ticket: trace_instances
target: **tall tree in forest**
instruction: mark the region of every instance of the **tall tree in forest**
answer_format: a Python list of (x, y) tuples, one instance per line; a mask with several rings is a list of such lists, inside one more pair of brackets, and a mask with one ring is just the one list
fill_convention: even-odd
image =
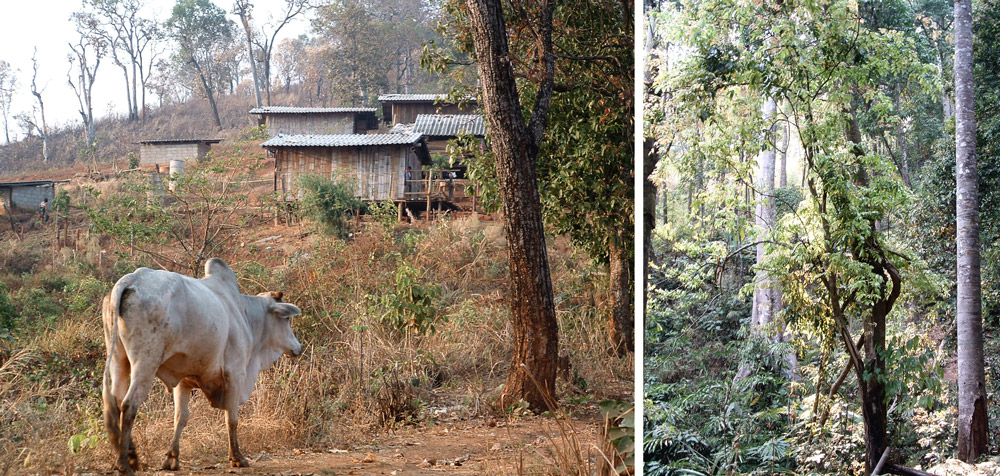
[(955, 21), (955, 45), (954, 66), (956, 109), (956, 224), (957, 284), (958, 381), (959, 387), (958, 458), (971, 463), (986, 451), (988, 443), (988, 423), (985, 384), (980, 269), (978, 172), (975, 153), (976, 135), (974, 108), (972, 9), (971, 0), (956, 0), (954, 9)]
[(99, 67), (104, 56), (108, 45), (100, 35), (96, 34), (98, 22), (96, 16), (79, 12), (73, 14), (71, 18), (75, 21), (77, 32), (80, 36), (76, 44), (69, 43), (71, 54), (67, 55), (70, 68), (68, 75), (68, 83), (74, 92), (78, 100), (79, 110), (83, 123), (87, 144), (90, 148), (94, 145), (96, 138), (95, 121), (93, 113), (93, 87)]
[[(555, 82), (560, 89), (552, 96), (546, 134), (551, 140), (542, 140), (536, 166), (545, 225), (553, 232), (568, 235), (576, 246), (587, 252), (598, 264), (607, 265), (611, 295), (608, 322), (609, 348), (615, 355), (626, 355), (634, 346), (632, 247), (634, 223), (633, 170), (633, 107), (631, 89), (633, 73), (632, 11), (625, 1), (601, 0), (572, 6), (560, 5), (553, 7), (555, 22), (562, 27), (552, 33), (555, 56)], [(533, 59), (537, 53), (538, 41), (535, 35), (510, 34), (508, 45), (516, 78), (529, 78), (518, 85), (523, 99), (537, 96), (538, 68)], [(464, 63), (458, 54), (469, 52), (471, 41), (464, 32), (463, 13), (454, 1), (440, 31), (452, 35), (458, 53), (433, 50), (429, 56), (450, 65)], [(491, 157), (470, 164), (470, 175), (487, 189), (496, 189)], [(522, 13), (512, 17), (508, 29), (513, 32), (536, 30), (528, 15)], [(455, 68), (450, 71), (460, 78), (462, 69)], [(485, 201), (493, 199), (483, 192)]]
[(13, 98), (17, 83), (16, 72), (7, 61), (0, 60), (0, 114), (3, 118), (5, 137), (6, 144), (10, 144), (9, 127), (9, 122), (11, 114), (11, 107)]
[(219, 79), (227, 74), (225, 52), (233, 43), (235, 25), (226, 16), (225, 11), (206, 0), (178, 0), (166, 25), (172, 36), (180, 45), (179, 56), (198, 78), (203, 92), (210, 104), (217, 127), (222, 128), (216, 97), (218, 93)]
[(552, 43), (552, 22), (554, 5), (547, 0), (524, 6), (538, 46), (534, 57), (528, 60), (536, 65), (538, 89), (529, 123), (525, 122), (508, 44), (508, 32), (500, 0), (467, 0), (468, 16), (481, 82), (481, 95), (490, 134), (490, 142), (494, 156), (508, 247), (511, 312), (514, 329), (514, 346), (510, 369), (500, 399), (501, 406), (507, 406), (523, 398), (533, 409), (545, 409), (547, 399), (555, 397), (555, 378), (558, 353), (558, 333), (535, 167), (546, 128), (554, 83), (555, 59)]
[[(862, 10), (870, 5), (849, 1), (834, 1), (824, 5), (819, 16), (812, 1), (786, 1), (743, 4), (735, 9), (726, 1), (704, 1), (685, 9), (685, 22), (676, 29), (693, 51), (687, 65), (677, 75), (679, 111), (699, 129), (684, 136), (691, 143), (677, 154), (679, 166), (695, 168), (706, 159), (726, 164), (725, 175), (745, 184), (751, 171), (746, 157), (758, 154), (759, 130), (773, 126), (766, 109), (758, 114), (762, 96), (786, 105), (795, 135), (801, 142), (806, 170), (806, 198), (793, 213), (776, 222), (766, 255), (755, 266), (768, 272), (783, 290), (785, 320), (818, 330), (827, 342), (839, 341), (857, 378), (864, 428), (866, 474), (873, 472), (890, 443), (888, 403), (901, 391), (895, 376), (887, 374), (888, 358), (894, 354), (893, 342), (887, 339), (887, 321), (901, 293), (904, 276), (899, 268), (907, 261), (879, 225), (906, 200), (894, 163), (863, 137), (858, 115), (885, 121), (893, 108), (886, 94), (880, 94), (880, 81), (891, 71), (907, 71), (923, 67), (910, 39), (900, 32), (872, 25)], [(767, 174), (754, 182), (773, 183), (773, 175)], [(890, 462), (882, 468), (900, 469)]]

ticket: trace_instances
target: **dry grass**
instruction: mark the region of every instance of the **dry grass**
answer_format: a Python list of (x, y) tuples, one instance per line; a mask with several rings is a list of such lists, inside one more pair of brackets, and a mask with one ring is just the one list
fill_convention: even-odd
[[(240, 408), (240, 444), (251, 457), (294, 447), (342, 447), (359, 444), (396, 425), (417, 424), (434, 416), (427, 409), (448, 406), (468, 418), (497, 414), (492, 401), (507, 372), (511, 331), (504, 282), (507, 271), (505, 247), (500, 223), (465, 217), (438, 221), (433, 224), (385, 231), (379, 224), (369, 224), (347, 244), (315, 235), (268, 249), (240, 247), (227, 257), (240, 277), (243, 293), (282, 289), (286, 300), (300, 306), (305, 313), (292, 321), (306, 352), (297, 359), (282, 358), (273, 368), (262, 373), (251, 400)], [(100, 421), (100, 380), (104, 357), (97, 301), (93, 307), (56, 319), (52, 325), (0, 345), (0, 473), (71, 471), (75, 468), (105, 469), (111, 456)], [(550, 257), (561, 329), (561, 346), (570, 363), (569, 378), (558, 382), (559, 395), (630, 399), (632, 361), (608, 358), (605, 330), (606, 276), (570, 248), (565, 239), (550, 239)], [(381, 295), (402, 262), (423, 271), (422, 281), (442, 286), (436, 303), (438, 330), (425, 336), (401, 331), (380, 321), (373, 296)], [(196, 393), (181, 449), (183, 464), (214, 464), (226, 461), (226, 433), (222, 412), (210, 408), (204, 397)], [(142, 462), (158, 468), (173, 432), (171, 396), (158, 384), (143, 407), (134, 433)], [(576, 439), (576, 429), (559, 427), (561, 446), (546, 457), (550, 465), (562, 468), (575, 464), (589, 469), (598, 458), (587, 446)], [(95, 268), (90, 254), (83, 253), (50, 266), (49, 272), (72, 274)], [(67, 441), (79, 434), (94, 438), (76, 454), (70, 452)], [(242, 240), (249, 244), (276, 231), (262, 225)], [(282, 235), (301, 236), (309, 229), (280, 227)], [(0, 259), (17, 259), (10, 251), (0, 254)], [(34, 285), (22, 279), (17, 288)], [(108, 288), (115, 277), (101, 280)], [(559, 426), (570, 420), (556, 417)]]

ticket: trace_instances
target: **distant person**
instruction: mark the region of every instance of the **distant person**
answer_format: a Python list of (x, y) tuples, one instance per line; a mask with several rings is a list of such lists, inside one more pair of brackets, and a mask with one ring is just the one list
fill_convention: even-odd
[(40, 209), (40, 213), (44, 222), (46, 222), (49, 220), (49, 216), (47, 212), (48, 203), (48, 199), (46, 197), (39, 205)]
[(408, 165), (405, 171), (404, 191), (406, 192), (410, 192), (411, 190), (411, 180), (412, 176), (411, 169)]

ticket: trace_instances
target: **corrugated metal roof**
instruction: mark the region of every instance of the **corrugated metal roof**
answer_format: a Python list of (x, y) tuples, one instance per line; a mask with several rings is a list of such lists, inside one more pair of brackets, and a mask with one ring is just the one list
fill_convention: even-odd
[(418, 114), (412, 131), (430, 136), (456, 136), (466, 134), (477, 136), (485, 136), (485, 124), (482, 116), (477, 114), (450, 114), (446, 115), (424, 114)]
[(417, 143), (422, 138), (422, 134), (349, 134), (327, 135), (290, 135), (280, 134), (262, 143), (261, 147), (344, 147), (390, 145), (407, 145)]
[(302, 107), (280, 106), (268, 106), (264, 107), (254, 108), (250, 110), (249, 114), (309, 114), (332, 113), (370, 113), (374, 114), (377, 108), (349, 107)]
[(13, 187), (23, 187), (52, 186), (58, 183), (68, 183), (70, 180), (37, 180), (33, 181), (24, 181), (4, 182), (0, 182), (0, 187), (6, 188)]
[(386, 94), (378, 96), (378, 101), (383, 102), (430, 102), (440, 100), (444, 100), (447, 98), (447, 94)]
[(220, 143), (223, 139), (150, 139), (138, 141), (141, 144), (156, 144), (179, 143), (204, 143), (211, 144)]

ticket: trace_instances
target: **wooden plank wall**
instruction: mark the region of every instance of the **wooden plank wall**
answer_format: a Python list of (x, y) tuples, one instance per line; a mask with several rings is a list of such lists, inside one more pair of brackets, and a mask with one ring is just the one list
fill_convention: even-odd
[[(355, 188), (355, 195), (365, 200), (404, 200), (407, 192), (422, 192), (426, 186), (418, 181), (424, 178), (420, 161), (407, 145), (392, 145), (388, 146), (325, 148), (278, 148), (275, 153), (276, 181), (277, 193), (283, 193), (286, 200), (295, 200), (301, 198), (298, 188), (298, 178), (304, 174), (314, 174), (351, 182)], [(405, 170), (408, 164), (411, 169), (412, 184), (405, 188)]]
[(273, 137), (279, 134), (353, 134), (355, 127), (354, 113), (329, 113), (327, 114), (278, 114), (268, 116), (268, 134)]
[(469, 114), (477, 112), (477, 108), (473, 106), (464, 108), (460, 108), (455, 104), (448, 104), (438, 105), (428, 102), (398, 103), (394, 102), (392, 105), (392, 118), (393, 124), (397, 124), (401, 123), (406, 124), (414, 123), (418, 114)]

